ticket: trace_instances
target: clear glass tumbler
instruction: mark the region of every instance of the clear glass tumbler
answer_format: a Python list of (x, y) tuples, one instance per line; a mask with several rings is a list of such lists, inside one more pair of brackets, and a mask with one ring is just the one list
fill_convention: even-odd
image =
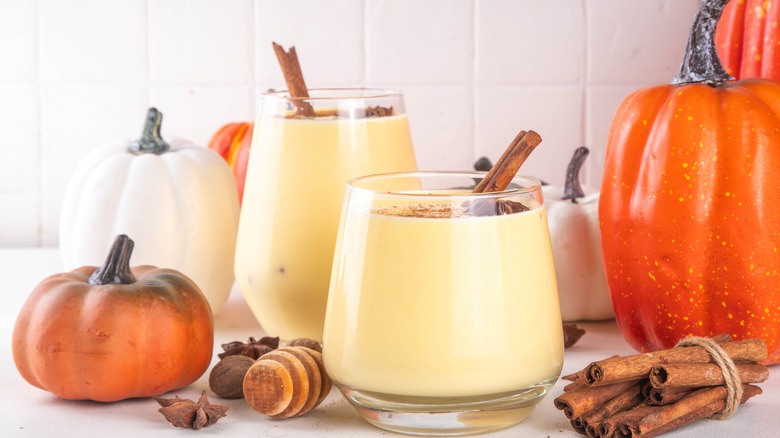
[(480, 433), (509, 427), (524, 420), (559, 377), (563, 360), (563, 334), (548, 226), (539, 179), (517, 176), (504, 192), (473, 194), (469, 191), (484, 174), (471, 172), (419, 172), (366, 176), (348, 182), (333, 265), (324, 336), (324, 363), (335, 385), (367, 421), (383, 429), (418, 435), (458, 435)]
[[(350, 178), (373, 173), (416, 170), (415, 158), (402, 95), (399, 91), (376, 89), (322, 89), (309, 91), (311, 98), (293, 99), (285, 92), (266, 93), (260, 96), (241, 212), (235, 260), (236, 281), (255, 316), (268, 334), (288, 340), (304, 336), (321, 341), (332, 261), (345, 185)], [(314, 113), (306, 115), (299, 109), (308, 104)]]

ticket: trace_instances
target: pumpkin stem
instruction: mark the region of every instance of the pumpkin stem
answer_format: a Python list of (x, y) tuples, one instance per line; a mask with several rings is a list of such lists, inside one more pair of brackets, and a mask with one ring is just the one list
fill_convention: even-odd
[(131, 284), (137, 281), (130, 269), (129, 262), (134, 246), (134, 242), (126, 235), (120, 233), (115, 239), (110, 250), (108, 257), (102, 266), (95, 270), (89, 278), (89, 283), (93, 285), (116, 284)]
[(562, 199), (570, 199), (573, 203), (577, 203), (577, 199), (586, 196), (581, 186), (579, 178), (580, 172), (586, 158), (589, 154), (589, 149), (583, 145), (575, 150), (573, 155), (568, 165), (567, 170), (564, 189)]
[(129, 150), (136, 154), (148, 153), (161, 154), (167, 152), (170, 148), (169, 144), (162, 139), (160, 131), (162, 120), (162, 113), (153, 107), (148, 110), (145, 123), (141, 137), (130, 145)]
[(488, 157), (483, 156), (476, 161), (473, 166), (475, 171), (482, 171), (486, 172), (491, 170), (493, 164)]
[(726, 4), (730, 0), (703, 0), (695, 16), (689, 35), (684, 57), (678, 74), (671, 83), (676, 84), (703, 83), (712, 86), (736, 79), (724, 69), (718, 56), (715, 44), (715, 35), (716, 27)]

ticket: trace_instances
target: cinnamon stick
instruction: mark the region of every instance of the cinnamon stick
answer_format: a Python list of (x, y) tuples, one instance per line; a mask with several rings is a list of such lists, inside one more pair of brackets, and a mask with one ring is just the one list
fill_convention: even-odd
[(568, 392), (577, 391), (585, 389), (589, 387), (586, 382), (582, 379), (577, 379), (564, 386), (563, 390), (564, 392)]
[(272, 45), (282, 72), (291, 98), (300, 114), (309, 117), (314, 116), (314, 109), (310, 103), (301, 99), (309, 97), (308, 90), (306, 86), (295, 48), (294, 46), (287, 51), (280, 45), (272, 41)]
[[(585, 368), (586, 369), (581, 369), (581, 370), (574, 373), (567, 374), (560, 377), (561, 380), (566, 380), (572, 382), (582, 379), (583, 379), (584, 382), (584, 375), (587, 369)], [(620, 357), (620, 356), (616, 354), (611, 356), (607, 359), (610, 359)]]
[(581, 434), (586, 435), (586, 428), (582, 423), (580, 418), (576, 418), (571, 420), (570, 419), (570, 424), (575, 431)]
[[(499, 192), (506, 189), (530, 154), (541, 141), (539, 134), (533, 131), (520, 131), (496, 163), (486, 175), (471, 192), (476, 193)], [(475, 216), (487, 216), (509, 214), (528, 210), (528, 207), (521, 203), (507, 199), (477, 199), (464, 206)]]
[[(671, 364), (656, 365), (652, 368), (649, 375), (649, 380), (653, 387), (657, 388), (668, 387), (698, 387), (722, 385), (726, 382), (720, 367), (714, 364), (685, 364), (675, 363)], [(741, 383), (759, 383), (767, 380), (769, 372), (766, 366), (759, 364), (745, 364), (740, 363), (735, 364)]]
[(642, 392), (643, 382), (637, 382), (624, 391), (581, 418), (580, 422), (589, 436), (598, 436), (598, 427), (602, 421), (618, 413), (638, 406), (644, 399)]
[[(659, 407), (650, 407), (649, 412), (640, 417), (636, 415), (628, 415), (615, 424), (615, 437), (650, 437), (685, 425), (703, 418), (709, 417), (725, 409), (727, 391), (724, 385), (696, 390), (676, 403)], [(758, 386), (744, 384), (742, 397), (739, 403), (744, 403), (750, 398), (763, 392)]]
[[(608, 359), (590, 364), (586, 369), (584, 377), (589, 385), (594, 386), (607, 385), (619, 382), (638, 380), (647, 377), (653, 366), (668, 363), (712, 363), (712, 358), (706, 350), (697, 346), (689, 346), (687, 347), (679, 347), (647, 353)], [(766, 360), (767, 354), (766, 344), (760, 339), (748, 339), (748, 340), (728, 342), (722, 345), (723, 350), (733, 361), (752, 362), (761, 362)]]
[(586, 390), (574, 391), (566, 392), (554, 399), (554, 406), (558, 409), (563, 411), (565, 416), (570, 419), (585, 416), (600, 406), (634, 385), (634, 382), (624, 382), (616, 384), (597, 387), (591, 387)]
[(657, 407), (642, 405), (641, 405), (629, 410), (621, 412), (606, 419), (598, 425), (597, 436), (601, 438), (609, 438), (613, 437), (620, 424), (630, 421), (638, 421), (658, 409)]
[(660, 406), (677, 402), (695, 390), (695, 388), (679, 388), (673, 387), (659, 388), (655, 388), (648, 384), (649, 390), (645, 397), (645, 404), (653, 406)]
[[(735, 394), (741, 394), (740, 404), (763, 391), (758, 387), (750, 384), (765, 381), (768, 377), (768, 368), (756, 363), (766, 359), (766, 344), (761, 338), (735, 342), (727, 334), (710, 338), (721, 346), (713, 351), (712, 343), (700, 338), (692, 338), (687, 342), (681, 341), (678, 347), (653, 353), (611, 358), (594, 363), (579, 372), (566, 376), (574, 380), (564, 388), (565, 392), (555, 400), (556, 408), (563, 410), (575, 430), (592, 437), (653, 436), (714, 415), (721, 419), (732, 414), (736, 408), (731, 402)], [(607, 364), (606, 369), (615, 383), (590, 384), (588, 372), (594, 364)], [(625, 368), (646, 368), (648, 360), (660, 362), (633, 380), (620, 380), (616, 377), (628, 375)], [(710, 353), (718, 362), (727, 360), (729, 369), (736, 369), (737, 376), (710, 362)], [(603, 391), (621, 389), (611, 397), (600, 397)], [(663, 387), (654, 388), (651, 379), (658, 380)], [(627, 364), (626, 360), (640, 365)]]
[(532, 131), (520, 131), (499, 159), (487, 174), (473, 190), (472, 193), (496, 192), (505, 190), (520, 168), (530, 154), (541, 142), (541, 137), (538, 133)]

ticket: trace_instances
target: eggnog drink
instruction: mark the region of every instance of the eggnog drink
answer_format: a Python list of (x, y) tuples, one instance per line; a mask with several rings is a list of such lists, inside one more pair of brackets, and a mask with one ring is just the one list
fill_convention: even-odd
[(467, 397), (510, 392), (557, 378), (562, 367), (563, 351), (559, 306), (545, 210), (543, 206), (512, 214), (476, 217), (449, 211), (449, 204), (424, 203), (419, 205), (383, 206), (375, 201), (370, 212), (357, 208), (347, 210), (332, 277), (325, 337), (324, 359), (330, 378), (340, 386), (395, 396), (440, 397)]
[(317, 92), (313, 90), (313, 106), (335, 105), (335, 109), (319, 109), (316, 118), (290, 118), (286, 106), (276, 114), (267, 96), (256, 122), (239, 227), (235, 266), (236, 280), (252, 311), (267, 333), (288, 340), (299, 337), (321, 340), (333, 253), (346, 181), (359, 175), (415, 169), (415, 162), (407, 117), (402, 111), (402, 103), (394, 106), (393, 115), (379, 117), (355, 116), (363, 107), (365, 98), (345, 109), (337, 99), (316, 100)]

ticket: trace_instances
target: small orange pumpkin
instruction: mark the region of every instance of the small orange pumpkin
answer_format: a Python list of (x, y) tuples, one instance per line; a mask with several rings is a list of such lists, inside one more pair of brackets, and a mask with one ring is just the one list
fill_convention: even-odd
[(121, 234), (115, 240), (105, 264), (99, 268), (87, 266), (46, 278), (31, 293), (17, 318), (12, 337), (13, 357), (19, 372), (31, 384), (66, 399), (85, 399), (108, 402), (137, 397), (151, 397), (188, 385), (201, 376), (210, 364), (213, 347), (213, 320), (208, 302), (195, 283), (178, 271), (147, 266), (128, 267), (134, 241)]
[(218, 153), (228, 164), (233, 172), (235, 177), (239, 195), (239, 200), (242, 200), (249, 156), (251, 147), (254, 125), (250, 122), (236, 122), (224, 125), (213, 135), (208, 144), (208, 148)]

